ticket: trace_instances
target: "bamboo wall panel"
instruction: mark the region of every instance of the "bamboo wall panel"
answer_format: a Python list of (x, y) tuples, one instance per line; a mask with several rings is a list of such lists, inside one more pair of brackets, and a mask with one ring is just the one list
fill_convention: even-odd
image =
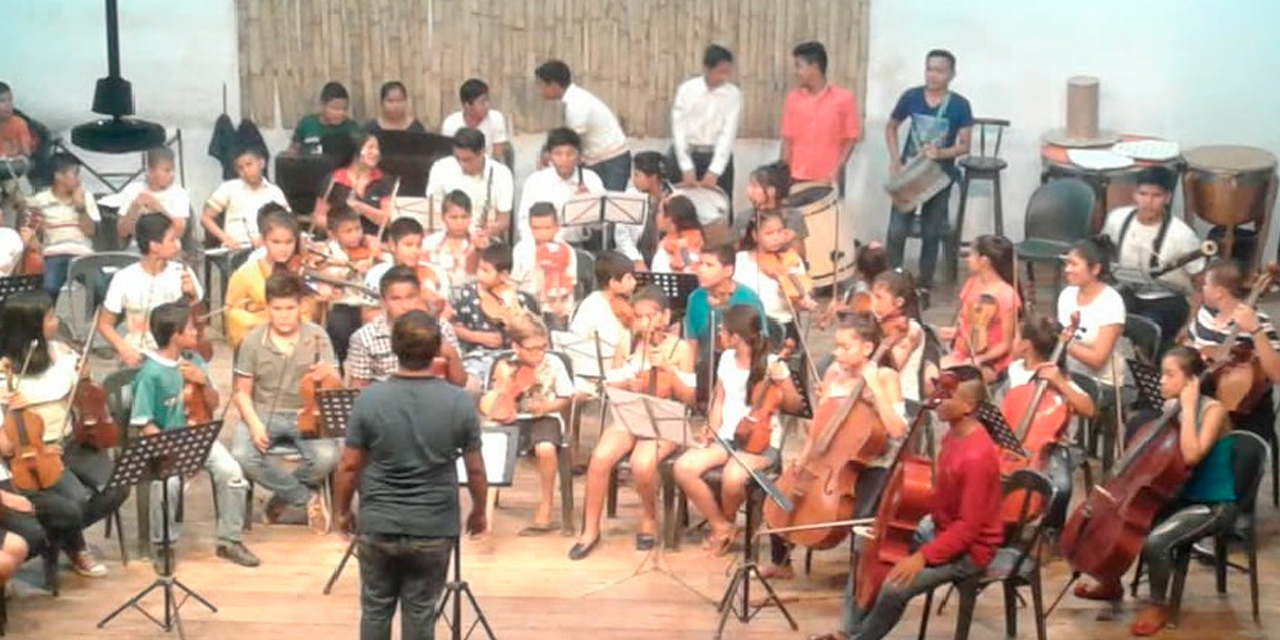
[(517, 132), (542, 131), (559, 124), (561, 108), (541, 99), (533, 71), (541, 61), (563, 58), (574, 72), (574, 81), (600, 96), (616, 112), (629, 136), (668, 137), (670, 101), (679, 82), (699, 72), (703, 48), (714, 42), (733, 50), (738, 63), (736, 81), (745, 94), (741, 137), (776, 137), (783, 97), (793, 85), (791, 48), (800, 41), (819, 40), (827, 46), (830, 58), (828, 75), (836, 84), (852, 88), (861, 103), (866, 83), (868, 0), (237, 0), (242, 114), (267, 127), (291, 127), (299, 117), (315, 110), (320, 88), (330, 79), (344, 83), (351, 93), (352, 115), (362, 121), (376, 114), (380, 84), (398, 78), (409, 87), (411, 108), (430, 129), (458, 107), (457, 88), (468, 77), (480, 77), (490, 83), (493, 105), (507, 113)]

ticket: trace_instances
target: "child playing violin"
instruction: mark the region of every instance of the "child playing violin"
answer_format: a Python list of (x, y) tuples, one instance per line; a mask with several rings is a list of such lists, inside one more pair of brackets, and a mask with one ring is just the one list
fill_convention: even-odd
[(736, 255), (734, 279), (739, 283), (755, 290), (763, 303), (768, 320), (784, 328), (783, 336), (793, 338), (799, 337), (796, 314), (800, 311), (812, 309), (817, 306), (812, 296), (812, 282), (808, 276), (804, 261), (794, 249), (790, 248), (789, 233), (786, 229), (783, 212), (775, 209), (757, 212), (741, 242), (741, 251)]
[[(612, 371), (608, 374), (610, 384), (633, 392), (650, 394), (688, 404), (693, 402), (695, 393), (694, 354), (689, 345), (667, 330), (670, 323), (670, 304), (660, 288), (650, 285), (637, 290), (632, 300), (635, 317), (632, 327), (614, 355)], [(570, 560), (586, 559), (601, 537), (600, 522), (611, 471), (629, 451), (633, 484), (641, 499), (642, 519), (634, 542), (638, 552), (653, 549), (656, 532), (656, 495), (659, 464), (678, 449), (678, 443), (665, 440), (643, 442), (616, 420), (601, 435), (588, 464), (584, 502), (584, 530), (569, 552)]]
[(489, 246), (489, 237), (482, 231), (472, 232), (471, 198), (462, 190), (453, 190), (446, 195), (443, 205), (443, 220), (445, 228), (426, 237), (422, 243), (426, 261), (443, 271), (454, 286), (460, 286), (475, 280), (478, 253)]
[(900, 372), (904, 399), (918, 401), (922, 398), (921, 392), (924, 361), (925, 335), (919, 320), (917, 294), (912, 277), (903, 271), (886, 271), (877, 276), (873, 283), (871, 293), (871, 310), (877, 319), (887, 339), (895, 341), (886, 363)]
[[(300, 413), (304, 410), (300, 389), (304, 377), (311, 376), (316, 380), (337, 376), (337, 360), (328, 336), (320, 326), (305, 320), (301, 312), (306, 286), (298, 274), (278, 273), (270, 276), (265, 283), (266, 311), (270, 322), (250, 330), (239, 349), (235, 361), (232, 399), (242, 419), (234, 428), (231, 450), (247, 478), (273, 493), (264, 510), (264, 519), (269, 523), (280, 523), (287, 509), (304, 512), (311, 531), (318, 533), (328, 532), (329, 519), (318, 489), (336, 466), (339, 450), (336, 438), (301, 438), (297, 425)], [(302, 461), (292, 473), (286, 471), (275, 458), (264, 455), (268, 449), (277, 444), (297, 448)]]
[[(734, 519), (745, 498), (750, 477), (746, 469), (731, 458), (726, 446), (738, 448), (738, 459), (757, 471), (778, 463), (782, 432), (776, 414), (768, 418), (771, 431), (769, 447), (761, 453), (748, 453), (734, 442), (737, 427), (752, 411), (751, 399), (758, 384), (776, 384), (781, 391), (780, 411), (792, 413), (799, 410), (803, 401), (792, 380), (786, 363), (769, 353), (762, 315), (753, 305), (738, 304), (726, 310), (719, 332), (726, 349), (719, 362), (714, 392), (708, 413), (707, 431), (701, 439), (703, 446), (685, 451), (675, 463), (674, 473), (676, 481), (697, 510), (711, 525), (703, 548), (712, 555), (722, 555), (733, 542), (736, 531)], [(720, 493), (717, 497), (702, 476), (707, 470), (723, 466)]]
[(554, 530), (551, 524), (551, 512), (558, 465), (558, 449), (563, 446), (563, 411), (568, 408), (574, 392), (573, 382), (560, 357), (549, 354), (549, 333), (543, 323), (533, 314), (523, 313), (514, 316), (508, 327), (514, 357), (494, 363), (489, 389), (480, 399), (479, 408), (482, 419), (500, 424), (519, 423), (524, 441), (532, 448), (537, 461), (540, 490), (540, 501), (532, 524), (519, 533), (523, 536), (540, 535)]
[(505, 245), (493, 244), (480, 251), (475, 281), (455, 290), (453, 326), (463, 350), (468, 374), (482, 381), (495, 352), (509, 346), (508, 330), (512, 319), (537, 307), (536, 302), (531, 296), (517, 290), (510, 278), (512, 263), (511, 249)]
[(738, 213), (734, 219), (733, 237), (741, 241), (749, 235), (748, 227), (755, 219), (758, 214), (769, 211), (777, 211), (782, 213), (784, 225), (780, 240), (782, 246), (793, 249), (804, 257), (804, 240), (808, 235), (808, 230), (802, 214), (796, 209), (783, 205), (783, 201), (788, 197), (793, 180), (787, 164), (781, 161), (760, 166), (750, 173), (746, 192), (748, 199), (752, 206), (751, 210)]
[(1014, 255), (1012, 243), (1002, 236), (983, 235), (975, 239), (966, 259), (966, 265), (970, 274), (960, 292), (960, 304), (955, 327), (938, 327), (938, 339), (952, 344), (952, 351), (942, 358), (941, 366), (946, 367), (967, 363), (976, 365), (983, 370), (989, 382), (993, 382), (1003, 375), (1012, 360), (1020, 298), (1013, 286)]
[[(699, 289), (689, 296), (682, 334), (690, 343), (697, 355), (698, 393), (698, 405), (705, 408), (710, 391), (710, 369), (715, 357), (724, 349), (717, 339), (718, 333), (715, 328), (722, 320), (724, 310), (734, 305), (745, 304), (752, 305), (760, 316), (764, 318), (764, 308), (757, 294), (750, 288), (739, 283), (734, 279), (736, 259), (736, 251), (732, 245), (722, 245), (709, 250), (704, 254), (698, 270)], [(768, 324), (764, 323), (764, 332), (768, 336)]]
[[(153, 435), (165, 431), (183, 429), (190, 425), (184, 400), (184, 387), (188, 382), (203, 388), (206, 403), (216, 406), (216, 395), (210, 396), (213, 391), (206, 364), (200, 356), (190, 352), (196, 347), (197, 335), (188, 304), (166, 302), (151, 313), (149, 326), (157, 349), (146, 354), (145, 361), (134, 380), (130, 424), (140, 429), (143, 435)], [(216, 516), (217, 556), (246, 567), (258, 566), (260, 560), (243, 544), (242, 533), (248, 485), (240, 466), (222, 443), (215, 440), (205, 462), (206, 469), (210, 472), (219, 505)], [(162, 487), (159, 481), (153, 482), (151, 492), (151, 542), (157, 545), (162, 542), (164, 534), (164, 518), (169, 518), (171, 537), (176, 535), (174, 516), (181, 484), (177, 477), (170, 477)], [(161, 490), (168, 491), (170, 514), (162, 513)]]
[[(356, 282), (372, 267), (379, 252), (379, 243), (374, 237), (366, 235), (362, 229), (359, 215), (354, 210), (345, 207), (334, 209), (329, 216), (330, 241), (326, 245), (329, 265), (324, 268), (325, 275)], [(331, 288), (325, 284), (321, 290), (328, 289), (330, 305), (327, 315), (326, 327), (340, 363), (345, 361), (350, 337), (363, 323), (363, 310), (365, 299), (359, 291), (354, 288), (339, 287)]]
[[(898, 373), (894, 369), (880, 366), (871, 359), (884, 338), (880, 326), (869, 312), (851, 312), (838, 321), (834, 337), (834, 364), (827, 369), (818, 389), (819, 415), (825, 414), (823, 407), (829, 403), (845, 403), (860, 380), (866, 380), (865, 391), (870, 393), (868, 402), (874, 409), (889, 437), (888, 445), (868, 466), (859, 472), (853, 494), (855, 502), (853, 518), (861, 518), (873, 516), (875, 501), (887, 477), (888, 469), (906, 431), (906, 412)], [(772, 564), (761, 570), (768, 577), (788, 579), (795, 575), (790, 562), (790, 546), (781, 536), (771, 536)], [(812, 423), (801, 454), (784, 466), (783, 475), (795, 472), (797, 462), (808, 458), (816, 436), (824, 426), (816, 423)], [(873, 425), (851, 425), (844, 428), (859, 427), (870, 429)]]
[[(267, 322), (269, 318), (265, 287), (270, 276), (278, 272), (291, 270), (292, 264), (301, 260), (298, 252), (299, 230), (296, 218), (284, 208), (273, 207), (266, 213), (260, 216), (257, 223), (262, 250), (232, 274), (224, 297), (226, 306), (225, 321), (227, 340), (233, 350), (237, 349), (250, 330)], [(314, 317), (314, 301), (312, 295), (302, 298), (302, 317), (309, 319)]]
[(1016, 359), (1009, 364), (1006, 380), (1008, 389), (1042, 380), (1048, 381), (1050, 388), (1062, 396), (1073, 415), (1088, 419), (1094, 415), (1095, 410), (1094, 401), (1054, 363), (1049, 362), (1063, 329), (1053, 318), (1030, 316), (1022, 321), (1020, 328), (1020, 336), (1015, 342), (1012, 354)]
[(447, 321), (453, 314), (448, 299), (452, 289), (449, 274), (442, 269), (424, 260), (423, 246), (424, 228), (415, 218), (403, 217), (395, 220), (387, 227), (387, 246), (392, 260), (378, 263), (367, 272), (364, 281), (366, 287), (375, 291), (379, 290), (382, 277), (393, 267), (400, 266), (412, 269), (419, 277), (419, 291), (428, 312), (439, 319)]
[[(1191, 473), (1173, 504), (1151, 529), (1142, 548), (1150, 589), (1150, 600), (1139, 609), (1130, 628), (1131, 635), (1152, 636), (1164, 629), (1168, 621), (1167, 599), (1169, 583), (1175, 568), (1175, 553), (1187, 548), (1200, 538), (1231, 525), (1238, 513), (1235, 477), (1232, 466), (1232, 443), (1228, 436), (1232, 428), (1226, 408), (1216, 400), (1201, 393), (1200, 379), (1207, 365), (1193, 348), (1177, 346), (1169, 350), (1161, 360), (1160, 392), (1166, 407), (1177, 406), (1181, 412), (1175, 418), (1179, 432), (1179, 451)], [(1074, 595), (1092, 600), (1117, 601), (1123, 598), (1124, 588), (1118, 579), (1112, 583), (1077, 584)], [(1148, 414), (1130, 424), (1143, 425), (1151, 418)]]
[(630, 303), (630, 299), (636, 287), (634, 264), (623, 255), (613, 250), (597, 255), (594, 267), (597, 290), (587, 295), (574, 313), (570, 326), (570, 332), (582, 338), (599, 339), (603, 356), (607, 358), (614, 357), (628, 335), (634, 319), (634, 311)]
[(577, 281), (577, 256), (575, 251), (568, 243), (558, 239), (560, 227), (554, 206), (547, 202), (538, 202), (531, 206), (528, 213), (529, 236), (523, 238), (514, 246), (512, 277), (518, 288), (538, 300), (545, 320), (552, 329), (567, 329), (574, 304), (574, 294)]
[(662, 273), (696, 273), (705, 242), (704, 231), (693, 202), (683, 195), (676, 195), (667, 199), (663, 207), (664, 215), (658, 220), (662, 225), (662, 237), (650, 267), (652, 271)]
[(957, 383), (954, 391), (940, 400), (935, 410), (937, 417), (950, 425), (937, 454), (931, 513), (923, 519), (915, 533), (915, 551), (890, 570), (872, 607), (868, 611), (857, 607), (857, 574), (851, 571), (845, 596), (842, 630), (812, 637), (811, 640), (880, 640), (892, 631), (915, 596), (980, 574), (991, 561), (1003, 539), (1003, 524), (1000, 516), (1001, 490), (999, 450), (974, 413), (987, 394), (981, 371), (968, 365), (945, 370), (943, 375), (956, 377)]

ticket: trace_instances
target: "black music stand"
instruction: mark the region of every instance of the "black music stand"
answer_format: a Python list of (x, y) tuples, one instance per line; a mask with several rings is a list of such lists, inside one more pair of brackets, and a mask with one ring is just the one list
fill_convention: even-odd
[(603, 236), (601, 250), (608, 250), (612, 234), (612, 224), (644, 225), (647, 217), (649, 204), (647, 196), (614, 191), (610, 191), (602, 194), (585, 194), (573, 197), (559, 208), (560, 226), (568, 228), (600, 229)]
[[(320, 431), (325, 437), (345, 437), (348, 421), (355, 400), (360, 393), (360, 389), (325, 389), (317, 391), (316, 396), (320, 414), (318, 422)], [(338, 564), (332, 573), (323, 590), (323, 595), (329, 595), (334, 585), (344, 569), (347, 562), (355, 552), (356, 538), (353, 537)]]
[[(748, 623), (765, 608), (772, 606), (777, 608), (787, 621), (792, 631), (798, 631), (798, 625), (769, 582), (761, 572), (753, 557), (754, 536), (747, 535), (745, 539), (743, 555), (718, 604), (720, 615), (714, 639), (719, 640), (730, 615), (734, 616), (740, 623)], [(780, 491), (772, 481), (744, 463), (733, 446), (718, 435), (713, 433), (716, 442), (728, 452), (732, 461), (747, 471), (752, 481), (764, 490), (768, 499), (772, 500), (788, 513), (794, 509), (794, 505), (788, 497)], [(750, 585), (754, 577), (765, 590), (768, 596), (761, 603), (753, 605), (750, 599)]]
[[(446, 584), (439, 603), (435, 610), (435, 619), (443, 618), (449, 623), (452, 640), (469, 638), (477, 626), (481, 626), (490, 640), (497, 639), (468, 583), (462, 579), (460, 536), (454, 540), (453, 579)], [(491, 488), (512, 486), (518, 458), (519, 426), (483, 426), (481, 451), (485, 461), (486, 478)], [(462, 630), (462, 608), (464, 595), (470, 605), (475, 618), (464, 634)], [(459, 485), (466, 487), (469, 483), (461, 456), (457, 461)], [(486, 503), (485, 508), (492, 527), (492, 508)], [(445, 616), (446, 608), (451, 608), (451, 615)], [(452, 607), (448, 606), (452, 599)]]
[(1135, 358), (1126, 360), (1138, 390), (1138, 394), (1136, 402), (1140, 408), (1147, 409), (1158, 412), (1162, 410), (1164, 404), (1160, 389), (1160, 371), (1154, 366)]
[(657, 286), (666, 294), (672, 311), (672, 322), (678, 322), (682, 320), (687, 311), (688, 299), (699, 287), (698, 280), (696, 274), (678, 273), (660, 273), (648, 271), (634, 273), (634, 277), (637, 283), (637, 287), (650, 284)]
[(404, 196), (419, 197), (425, 196), (431, 169), (437, 160), (451, 155), (453, 150), (453, 139), (436, 133), (421, 133), (405, 131), (384, 131), (376, 133), (381, 149), (381, 159), (378, 167), (387, 174), (401, 179), (401, 187), (399, 193)]
[[(129, 599), (98, 622), (97, 627), (101, 629), (125, 610), (133, 607), (167, 632), (176, 626), (179, 638), (186, 638), (178, 611), (188, 599), (194, 599), (212, 612), (217, 612), (217, 608), (203, 597), (178, 580), (174, 574), (174, 558), (171, 539), (167, 479), (191, 475), (203, 469), (211, 448), (221, 430), (223, 422), (219, 420), (183, 429), (173, 430), (131, 440), (119, 455), (111, 477), (104, 489), (127, 488), (146, 482), (159, 481), (162, 487), (163, 534), (159, 575), (153, 583)], [(157, 588), (163, 591), (165, 613), (162, 621), (140, 606), (139, 602)], [(181, 590), (183, 598), (179, 601), (175, 598), (175, 590)]]
[(1012, 453), (1026, 457), (1030, 455), (1022, 445), (1020, 440), (1007, 423), (1000, 408), (990, 402), (982, 401), (977, 406), (975, 412), (976, 416), (986, 429), (994, 442), (1003, 449)]
[(10, 296), (15, 294), (39, 290), (42, 286), (43, 276), (39, 274), (32, 275), (17, 275), (5, 277), (0, 277), (0, 301), (2, 301)]

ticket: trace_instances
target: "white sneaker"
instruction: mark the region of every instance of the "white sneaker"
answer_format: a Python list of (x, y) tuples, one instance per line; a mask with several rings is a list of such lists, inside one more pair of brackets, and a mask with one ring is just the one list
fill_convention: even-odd
[(109, 573), (107, 567), (95, 559), (91, 552), (86, 550), (76, 554), (72, 557), (71, 568), (78, 574), (85, 577), (97, 578), (106, 576)]

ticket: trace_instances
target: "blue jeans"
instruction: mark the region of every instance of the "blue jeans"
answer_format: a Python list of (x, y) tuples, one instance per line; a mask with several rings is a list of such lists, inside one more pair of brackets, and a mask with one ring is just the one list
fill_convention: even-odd
[(390, 640), (392, 620), (398, 603), (401, 609), (401, 638), (405, 640), (434, 640), (435, 609), (445, 586), (453, 543), (452, 538), (433, 538), (379, 534), (362, 534), (357, 538), (361, 588), (361, 607), (360, 640)]
[(254, 445), (248, 426), (242, 422), (237, 424), (233, 432), (232, 453), (249, 480), (270, 490), (276, 498), (289, 505), (300, 506), (306, 504), (313, 489), (319, 487), (335, 468), (339, 457), (340, 443), (335, 439), (301, 439), (297, 433), (297, 413), (289, 412), (265, 416), (270, 447), (281, 445), (296, 448), (303, 460), (292, 473), (286, 472), (277, 460), (272, 459)]
[[(205, 468), (211, 475), (217, 506), (216, 521), (216, 537), (219, 544), (239, 542), (242, 534), (248, 485), (237, 462), (221, 442), (214, 442), (205, 462)], [(178, 531), (174, 519), (178, 502), (178, 495), (181, 485), (177, 476), (171, 476), (165, 482), (155, 481), (151, 482), (150, 509), (150, 538), (152, 543), (158, 545), (164, 539), (163, 520), (164, 516), (161, 490), (168, 491), (168, 500), (171, 541), (176, 540)]]
[(592, 165), (587, 165), (586, 168), (596, 172), (600, 178), (606, 190), (613, 191), (625, 191), (631, 177), (631, 153), (627, 151), (617, 156)]
[[(918, 285), (923, 288), (931, 288), (936, 271), (938, 253), (941, 243), (947, 240), (950, 232), (949, 219), (949, 198), (952, 187), (948, 186), (923, 204), (919, 210), (919, 231), (921, 242)], [(886, 249), (891, 267), (897, 269), (903, 266), (906, 240), (911, 234), (916, 215), (910, 212), (906, 213), (891, 209), (889, 226), (886, 241)]]
[[(70, 265), (77, 256), (69, 255), (45, 256), (42, 289), (56, 302), (62, 289), (68, 278)], [(91, 275), (86, 283), (91, 301), (91, 309), (97, 307), (105, 298), (105, 293), (109, 280), (101, 271)]]

